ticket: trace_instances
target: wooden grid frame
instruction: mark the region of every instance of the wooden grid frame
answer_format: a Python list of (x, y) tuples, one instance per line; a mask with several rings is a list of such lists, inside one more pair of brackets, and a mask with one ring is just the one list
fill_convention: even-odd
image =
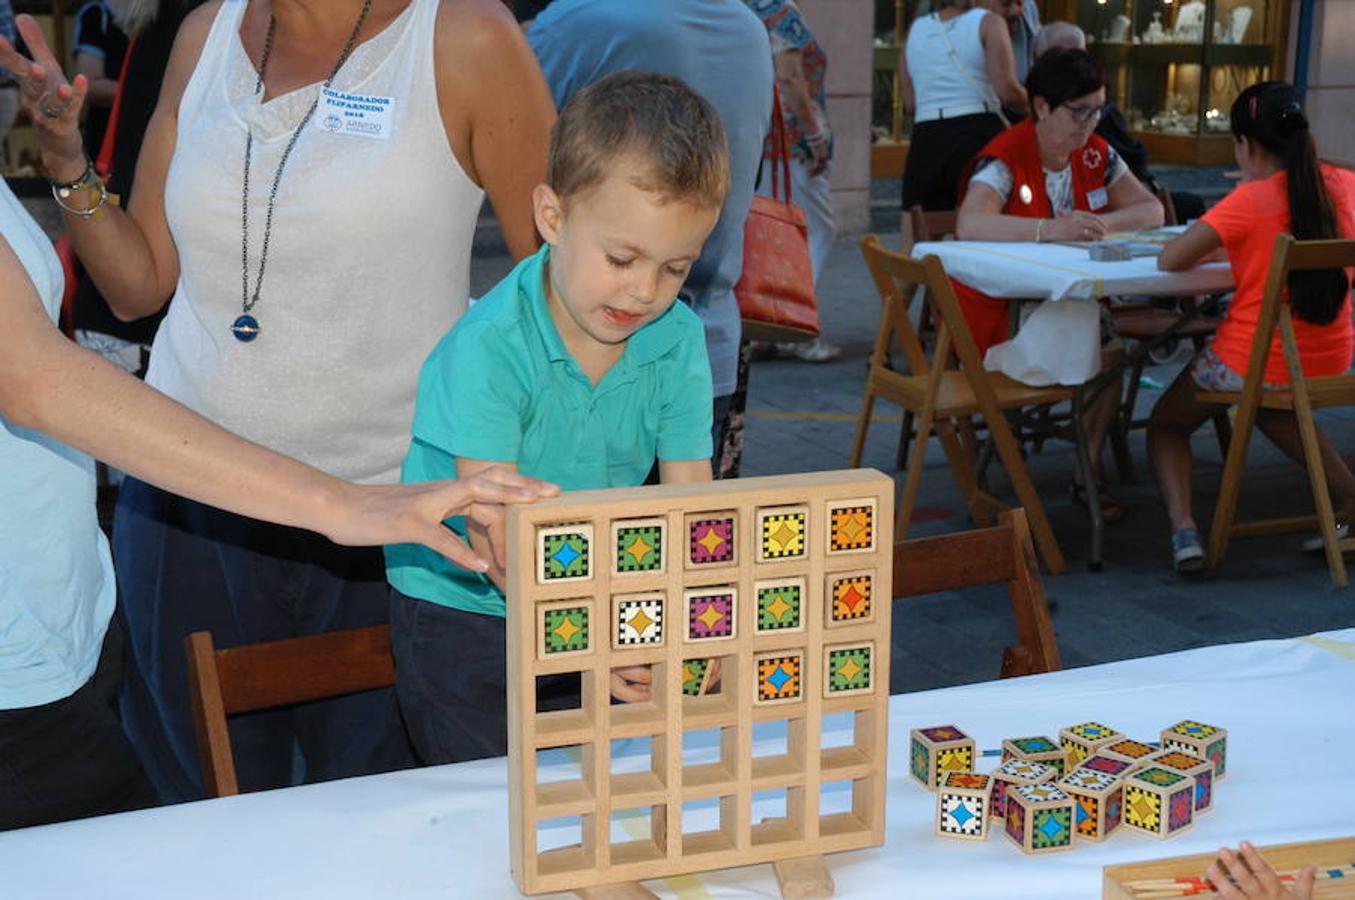
[[(511, 866), (514, 880), (524, 893), (574, 890), (883, 845), (892, 569), (893, 480), (873, 470), (845, 470), (720, 482), (581, 492), (508, 510), (507, 608)], [(665, 519), (667, 551), (685, 552), (689, 524), (707, 513), (736, 515), (734, 564), (696, 567), (669, 560), (663, 571), (614, 575), (610, 561), (595, 557), (590, 579), (539, 583), (537, 548), (541, 531), (564, 523), (590, 525), (593, 534), (611, 536), (614, 521)], [(717, 640), (688, 641), (686, 596), (690, 590), (735, 585), (737, 598), (735, 635)], [(616, 597), (664, 594), (664, 643), (617, 646), (613, 640)], [(575, 653), (543, 654), (542, 610), (587, 598), (593, 613), (589, 648)], [(757, 584), (802, 578), (801, 626), (786, 630), (757, 629)], [(861, 572), (873, 574), (873, 609), (868, 619), (830, 622), (825, 593), (831, 574)], [(762, 515), (778, 509), (803, 510), (807, 516), (803, 556), (762, 561)], [(829, 508), (864, 503), (873, 505), (873, 550), (828, 553)], [(871, 646), (870, 689), (829, 693), (825, 667), (832, 649)], [(758, 701), (757, 660), (796, 654), (801, 660), (799, 699)], [(643, 704), (611, 704), (607, 687), (612, 667), (652, 664), (654, 699)], [(537, 713), (535, 691), (539, 676), (581, 672), (582, 704), (578, 709)], [(614, 739), (649, 737), (652, 769), (640, 775), (614, 775), (610, 758)], [(537, 750), (577, 746), (581, 778), (538, 784)], [(685, 697), (681, 690), (684, 659), (719, 657), (722, 679), (713, 694)], [(537, 852), (539, 824), (576, 817), (582, 827), (580, 844)], [(720, 735), (718, 762), (684, 766), (683, 734), (713, 729)], [(755, 722), (785, 721), (786, 753), (754, 758), (752, 743)], [(650, 828), (639, 839), (613, 842), (612, 813), (647, 808)], [(822, 748), (823, 715), (853, 713), (854, 737), (851, 745)], [(684, 803), (716, 801), (719, 827), (688, 834), (682, 823)], [(852, 810), (820, 815), (822, 785), (851, 782)], [(784, 791), (786, 816), (753, 822), (753, 795), (768, 791)]]

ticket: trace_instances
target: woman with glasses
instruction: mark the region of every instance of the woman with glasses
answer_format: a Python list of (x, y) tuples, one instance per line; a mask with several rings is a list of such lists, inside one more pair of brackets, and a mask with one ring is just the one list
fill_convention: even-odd
[[(1164, 210), (1108, 143), (1094, 133), (1106, 103), (1103, 73), (1084, 50), (1055, 48), (1042, 55), (1031, 68), (1026, 81), (1033, 116), (1001, 133), (979, 152), (970, 165), (970, 176), (962, 181), (956, 236), (966, 240), (999, 241), (1095, 241), (1112, 232), (1158, 227), (1163, 223)], [(1009, 338), (1007, 303), (956, 283), (956, 292), (980, 352)], [(1102, 447), (1113, 418), (1117, 393), (1107, 389), (1089, 411), (1088, 428), (1094, 474), (1100, 479)], [(1125, 510), (1103, 493), (1101, 499), (1103, 517), (1108, 523), (1122, 518)], [(1084, 500), (1084, 489), (1074, 481), (1073, 493)]]

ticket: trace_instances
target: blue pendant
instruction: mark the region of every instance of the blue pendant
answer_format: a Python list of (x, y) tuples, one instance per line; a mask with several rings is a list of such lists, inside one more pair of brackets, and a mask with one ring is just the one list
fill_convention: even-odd
[(234, 320), (230, 330), (238, 341), (247, 343), (253, 341), (259, 334), (261, 329), (257, 320), (249, 314), (242, 314)]

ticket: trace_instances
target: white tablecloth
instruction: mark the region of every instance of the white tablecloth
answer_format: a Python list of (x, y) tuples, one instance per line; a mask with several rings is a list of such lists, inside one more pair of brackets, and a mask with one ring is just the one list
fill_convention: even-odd
[[(1355, 769), (1350, 762), (1355, 730), (1355, 629), (1297, 639), (1222, 646), (1031, 677), (897, 696), (891, 702), (887, 845), (828, 858), (841, 897), (935, 898), (944, 896), (1088, 900), (1099, 895), (1103, 864), (1210, 851), (1246, 838), (1262, 844), (1355, 834)], [(176, 900), (433, 898), (514, 896), (508, 872), (506, 764), (500, 759), (347, 780), (0, 834), (0, 898), (172, 898)], [(950, 841), (932, 836), (933, 797), (907, 775), (907, 731), (916, 727), (955, 722), (986, 748), (997, 748), (1005, 735), (1053, 734), (1059, 726), (1098, 720), (1140, 739), (1154, 739), (1161, 728), (1184, 717), (1229, 728), (1229, 774), (1217, 787), (1216, 807), (1187, 832), (1166, 842), (1121, 830), (1104, 844), (1081, 843), (1071, 851), (1027, 859), (998, 831), (984, 843)], [(648, 884), (669, 897), (775, 897), (777, 893), (770, 866), (753, 867)]]
[[(916, 258), (938, 255), (951, 277), (988, 295), (1001, 298), (1048, 300), (1094, 300), (1111, 296), (1177, 296), (1219, 293), (1233, 287), (1232, 271), (1226, 262), (1209, 263), (1183, 272), (1159, 272), (1155, 257), (1137, 257), (1127, 261), (1093, 262), (1086, 248), (1050, 243), (947, 241), (916, 243), (911, 254)], [(985, 359), (985, 368), (1034, 385), (1083, 384), (1099, 371), (1099, 320), (1095, 307), (1045, 303), (1038, 307), (1013, 340), (991, 347)]]

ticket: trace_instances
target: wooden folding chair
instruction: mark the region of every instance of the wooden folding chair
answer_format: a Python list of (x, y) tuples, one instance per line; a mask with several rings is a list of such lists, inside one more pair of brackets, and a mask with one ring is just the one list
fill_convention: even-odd
[[(975, 447), (962, 444), (955, 420), (981, 415), (1021, 504), (1027, 509), (1040, 553), (1052, 573), (1064, 571), (1065, 562), (1003, 411), (1073, 400), (1074, 389), (1062, 386), (1032, 387), (983, 369), (975, 344), (940, 260), (932, 255), (919, 262), (884, 248), (874, 234), (862, 239), (863, 254), (883, 302), (851, 458), (851, 466), (859, 466), (876, 397), (888, 400), (917, 415), (917, 437), (911, 452), (894, 535), (905, 538), (916, 501), (929, 435), (935, 429), (970, 514), (982, 525), (991, 509), (1008, 507), (979, 487), (974, 464)], [(918, 285), (928, 288), (925, 294), (940, 320), (930, 359), (910, 319), (908, 307)], [(897, 342), (908, 360), (908, 374), (889, 368), (889, 350)], [(952, 365), (952, 353), (958, 360), (958, 369)]]
[(894, 550), (893, 582), (897, 599), (995, 583), (1006, 583), (1019, 643), (1004, 649), (999, 676), (1008, 677), (1060, 670), (1061, 660), (1040, 576), (1025, 510), (1018, 508), (1001, 513), (999, 526), (934, 537), (897, 541)]
[(388, 624), (219, 650), (215, 650), (210, 631), (193, 632), (184, 639), (190, 683), (190, 698), (205, 789), (209, 796), (231, 796), (239, 793), (227, 723), (230, 715), (343, 695), (394, 685), (395, 671)]
[[(1290, 309), (1284, 297), (1289, 272), (1355, 267), (1355, 240), (1295, 241), (1291, 235), (1280, 235), (1276, 240), (1243, 390), (1239, 392), (1195, 392), (1198, 400), (1237, 406), (1232, 440), (1228, 450), (1208, 545), (1208, 568), (1213, 573), (1222, 562), (1230, 537), (1304, 530), (1317, 526), (1322, 534), (1326, 558), (1333, 582), (1342, 588), (1349, 583), (1342, 551), (1355, 548), (1355, 538), (1338, 539), (1333, 509), (1317, 440), (1317, 429), (1312, 411), (1316, 409), (1355, 405), (1355, 374), (1305, 378), (1302, 372)], [(1297, 420), (1316, 511), (1316, 516), (1273, 518), (1240, 523), (1235, 522), (1237, 499), (1251, 433), (1259, 408), (1291, 411)], [(1277, 325), (1292, 388), (1283, 392), (1261, 391)]]
[[(1122, 337), (1145, 345), (1163, 339), (1170, 332), (1173, 337), (1191, 341), (1196, 351), (1201, 350), (1216, 330), (1219, 318), (1196, 315), (1184, 323), (1180, 323), (1181, 315), (1195, 313), (1195, 297), (1179, 298), (1180, 312), (1149, 303), (1122, 304), (1110, 308), (1110, 317), (1115, 331)], [(1133, 467), (1128, 448), (1128, 435), (1131, 430), (1146, 426), (1148, 419), (1134, 419), (1134, 413), (1142, 374), (1149, 357), (1141, 352), (1130, 368), (1128, 383), (1121, 401), (1111, 438), (1118, 469), (1123, 480), (1132, 480)], [(1168, 225), (1179, 224), (1171, 194), (1162, 185), (1155, 185), (1154, 194), (1164, 208), (1164, 222)], [(1226, 411), (1221, 411), (1213, 421), (1221, 453), (1226, 455), (1231, 429)]]

